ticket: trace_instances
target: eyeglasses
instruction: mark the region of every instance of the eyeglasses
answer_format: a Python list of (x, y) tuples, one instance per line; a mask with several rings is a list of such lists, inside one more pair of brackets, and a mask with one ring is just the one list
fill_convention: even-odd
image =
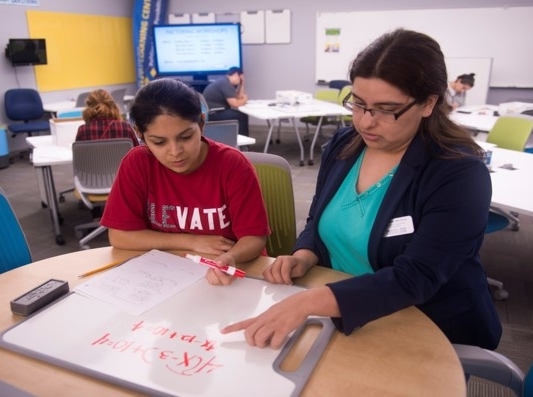
[(374, 119), (374, 120), (378, 122), (389, 123), (393, 123), (401, 116), (405, 113), (412, 107), (417, 103), (414, 101), (404, 107), (397, 112), (394, 112), (383, 110), (367, 108), (364, 106), (349, 99), (353, 96), (350, 92), (343, 100), (342, 103), (345, 108), (353, 112), (353, 114), (361, 117), (368, 111)]

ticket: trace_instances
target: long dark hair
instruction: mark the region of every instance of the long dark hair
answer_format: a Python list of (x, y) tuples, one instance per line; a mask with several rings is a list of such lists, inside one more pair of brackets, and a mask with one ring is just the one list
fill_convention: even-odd
[(130, 110), (130, 118), (132, 124), (141, 136), (145, 133), (148, 125), (152, 123), (157, 116), (163, 115), (178, 116), (185, 120), (202, 123), (202, 112), (199, 97), (195, 91), (184, 83), (175, 79), (165, 78), (161, 78), (150, 82), (138, 91), (132, 104)]
[[(430, 37), (418, 32), (402, 29), (397, 29), (378, 38), (356, 56), (351, 64), (349, 74), (352, 85), (356, 77), (381, 79), (394, 86), (411, 97), (418, 103), (423, 103), (432, 95), (437, 95), (438, 99), (431, 115), (422, 119), (417, 133), (422, 137), (424, 142), (429, 145), (433, 142), (441, 148), (440, 157), (453, 158), (462, 157), (468, 154), (482, 157), (483, 151), (473, 140), (467, 130), (457, 125), (448, 117), (449, 109), (444, 99), (447, 86), (447, 73), (443, 54), (438, 43)], [(358, 133), (342, 153), (343, 157), (352, 155), (364, 143)]]

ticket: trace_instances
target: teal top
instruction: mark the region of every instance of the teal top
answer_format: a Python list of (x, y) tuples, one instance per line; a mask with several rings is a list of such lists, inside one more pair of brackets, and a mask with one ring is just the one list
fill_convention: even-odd
[(382, 179), (359, 195), (356, 189), (356, 182), (359, 176), (361, 164), (366, 151), (366, 148), (357, 160), (334, 196), (325, 209), (319, 221), (318, 232), (328, 249), (333, 269), (345, 272), (354, 275), (360, 275), (374, 272), (369, 262), (367, 249), (370, 233), (376, 216), (397, 166), (387, 173)]

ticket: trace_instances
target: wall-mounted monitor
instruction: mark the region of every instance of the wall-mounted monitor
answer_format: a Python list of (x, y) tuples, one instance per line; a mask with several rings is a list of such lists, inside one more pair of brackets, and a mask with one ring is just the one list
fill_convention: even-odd
[(211, 23), (204, 24), (153, 25), (153, 30), (155, 57), (155, 66), (159, 76), (192, 76), (194, 80), (207, 80), (209, 75), (219, 75), (224, 74), (232, 67), (238, 67), (242, 69), (241, 25), (237, 23)]
[(45, 39), (37, 38), (39, 39), (32, 38), (18, 39), (10, 39), (6, 51), (6, 55), (11, 62), (13, 66), (36, 65), (43, 65), (47, 64), (47, 60), (46, 43)]

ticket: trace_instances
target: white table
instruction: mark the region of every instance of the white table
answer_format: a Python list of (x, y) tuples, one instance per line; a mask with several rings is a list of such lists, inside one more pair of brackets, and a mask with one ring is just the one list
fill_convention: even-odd
[(492, 114), (483, 114), (452, 112), (449, 117), (456, 123), (461, 125), (466, 128), (473, 130), (477, 132), (481, 132), (488, 133), (492, 128), (496, 122), (499, 117)]
[[(491, 175), (492, 187), (493, 191), (491, 204), (508, 211), (513, 211), (531, 216), (533, 216), (533, 185), (531, 181), (533, 173), (533, 154), (494, 147), (492, 148)], [(511, 170), (501, 168), (505, 164), (510, 164), (517, 169)]]
[(60, 225), (62, 222), (59, 212), (57, 195), (53, 177), (52, 166), (72, 163), (72, 149), (69, 147), (59, 146), (54, 143), (51, 135), (45, 135), (43, 136), (27, 137), (26, 141), (32, 149), (31, 159), (34, 166), (37, 170), (41, 172), (42, 181), (44, 186), (46, 200), (50, 213), (51, 222), (52, 222), (56, 238), (56, 244), (63, 245), (65, 240), (61, 233)]
[(276, 122), (281, 119), (290, 119), (293, 125), (300, 149), (300, 165), (303, 166), (305, 156), (303, 146), (296, 121), (297, 119), (310, 116), (319, 117), (319, 121), (314, 134), (310, 149), (308, 164), (313, 165), (313, 159), (314, 147), (316, 143), (322, 122), (324, 117), (331, 116), (338, 116), (351, 115), (351, 112), (342, 106), (335, 103), (313, 99), (311, 102), (303, 104), (290, 106), (291, 105), (281, 106), (276, 105), (276, 100), (250, 100), (246, 105), (239, 107), (240, 111), (252, 117), (267, 121), (269, 124), (269, 130), (264, 149), (265, 154), (268, 150), (268, 148)]

